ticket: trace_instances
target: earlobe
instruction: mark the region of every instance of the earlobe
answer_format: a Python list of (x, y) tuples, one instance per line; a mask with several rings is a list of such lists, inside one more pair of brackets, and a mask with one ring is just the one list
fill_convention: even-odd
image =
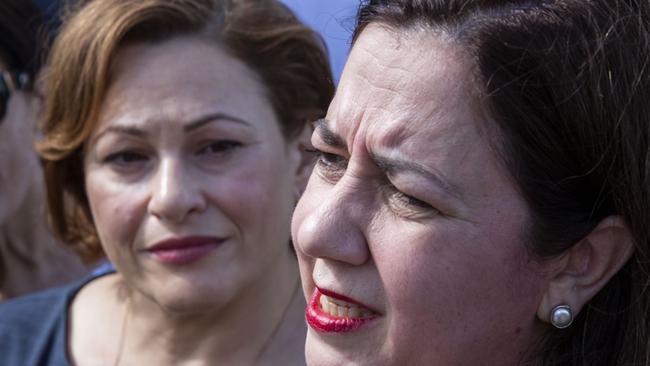
[(632, 236), (626, 223), (620, 216), (609, 216), (601, 221), (588, 235), (562, 255), (554, 260), (551, 278), (538, 310), (537, 315), (541, 320), (550, 323), (553, 311), (557, 306), (564, 305), (568, 306), (575, 318), (580, 311), (608, 282), (624, 265), (631, 257), (634, 249)]

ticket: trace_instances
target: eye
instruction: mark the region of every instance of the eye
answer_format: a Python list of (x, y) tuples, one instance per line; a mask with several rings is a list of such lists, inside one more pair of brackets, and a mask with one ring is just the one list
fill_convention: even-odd
[(105, 157), (101, 162), (106, 165), (112, 170), (119, 174), (133, 174), (141, 171), (149, 160), (149, 157), (145, 154), (130, 150), (123, 150), (111, 154)]
[(406, 194), (400, 191), (394, 186), (389, 184), (384, 188), (387, 201), (392, 211), (400, 216), (412, 219), (424, 219), (432, 216), (441, 215), (440, 211), (429, 204), (421, 200)]
[(348, 160), (341, 156), (316, 149), (306, 151), (313, 153), (317, 156), (316, 167), (317, 171), (322, 178), (331, 183), (336, 183), (344, 174), (347, 168)]
[(215, 156), (219, 156), (228, 154), (244, 145), (238, 141), (230, 140), (218, 140), (216, 141), (212, 141), (208, 143), (196, 153), (200, 155)]
[(108, 155), (102, 162), (114, 165), (124, 166), (146, 161), (149, 159), (145, 155), (137, 152), (131, 151), (121, 151)]

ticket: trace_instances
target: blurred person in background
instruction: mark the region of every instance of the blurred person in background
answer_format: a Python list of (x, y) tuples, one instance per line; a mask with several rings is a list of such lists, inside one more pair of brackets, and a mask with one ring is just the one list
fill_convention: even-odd
[(290, 218), (314, 162), (308, 149), (312, 121), (323, 116), (335, 90), (324, 47), (316, 34), (304, 25), (282, 4), (273, 0), (218, 1), (214, 0), (114, 0), (95, 0), (71, 9), (53, 46), (44, 78), (43, 138), (38, 146), (45, 163), (50, 215), (56, 234), (87, 260), (108, 257), (116, 271), (88, 278), (65, 287), (10, 301), (0, 307), (0, 365), (202, 365), (304, 365), (305, 326), (297, 263), (290, 241)]
[(45, 217), (45, 191), (41, 166), (33, 147), (39, 102), (34, 86), (41, 64), (42, 45), (45, 40), (44, 22), (38, 8), (29, 0), (3, 0), (0, 4), (0, 301), (62, 283), (83, 275), (86, 270), (79, 259), (71, 252), (59, 245), (47, 228)]

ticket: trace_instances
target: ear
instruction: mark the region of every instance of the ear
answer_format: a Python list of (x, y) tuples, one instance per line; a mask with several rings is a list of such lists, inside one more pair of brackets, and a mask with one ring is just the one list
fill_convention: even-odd
[(311, 138), (313, 130), (313, 125), (310, 123), (306, 123), (299, 135), (298, 135), (292, 140), (291, 147), (292, 149), (291, 158), (295, 176), (294, 185), (294, 194), (296, 203), (304, 191), (313, 168), (315, 159), (312, 151)]
[(550, 313), (557, 305), (569, 305), (575, 318), (585, 304), (589, 302), (623, 266), (630, 258), (634, 250), (632, 236), (626, 223), (620, 216), (609, 216), (603, 220), (584, 238), (556, 260), (550, 282), (539, 306), (537, 314), (538, 318), (546, 322), (550, 322)]

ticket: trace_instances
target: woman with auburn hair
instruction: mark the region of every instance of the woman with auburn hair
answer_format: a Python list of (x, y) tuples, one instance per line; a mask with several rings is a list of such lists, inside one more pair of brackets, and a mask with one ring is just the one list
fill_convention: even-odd
[(47, 228), (45, 210), (45, 189), (42, 177), (42, 169), (33, 146), (39, 102), (38, 94), (34, 87), (34, 82), (41, 67), (43, 44), (45, 40), (45, 20), (36, 5), (31, 0), (2, 0), (0, 4), (0, 301), (60, 284), (82, 277), (87, 271), (82, 262), (70, 251), (62, 247)]
[(0, 365), (118, 365), (215, 365), (303, 365), (305, 328), (296, 259), (290, 245), (290, 217), (313, 163), (306, 149), (312, 121), (323, 115), (334, 91), (322, 42), (281, 4), (273, 0), (142, 0), (93, 1), (83, 3), (68, 15), (51, 51), (44, 87), (43, 139), (38, 146), (45, 163), (50, 215), (55, 232), (87, 260), (107, 256), (117, 271), (54, 290), (9, 302), (0, 307)]
[(306, 356), (309, 365), (426, 365), (463, 366), (490, 365), (601, 366), (650, 365), (650, 2), (646, 0), (370, 0), (360, 8), (352, 49), (327, 117), (318, 122), (311, 143), (322, 153), (293, 216), (292, 230), (305, 295), (309, 299)]

